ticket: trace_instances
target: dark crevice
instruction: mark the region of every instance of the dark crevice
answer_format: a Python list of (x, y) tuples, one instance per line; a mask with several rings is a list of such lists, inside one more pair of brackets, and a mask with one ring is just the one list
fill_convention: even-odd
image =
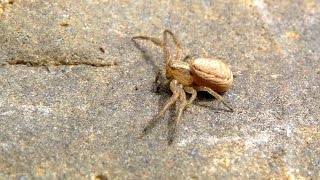
[(100, 62), (78, 62), (76, 61), (70, 62), (62, 60), (58, 61), (42, 62), (31, 61), (21, 60), (10, 60), (12, 61), (7, 61), (4, 63), (1, 64), (4, 65), (25, 65), (29, 67), (33, 67), (52, 66), (61, 66), (84, 65), (96, 67), (108, 67), (117, 65), (117, 63), (115, 62), (104, 62), (106, 63)]

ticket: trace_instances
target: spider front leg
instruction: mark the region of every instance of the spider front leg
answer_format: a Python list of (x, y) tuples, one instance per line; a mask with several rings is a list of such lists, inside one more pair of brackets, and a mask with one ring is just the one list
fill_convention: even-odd
[[(194, 88), (190, 87), (183, 87), (183, 89), (180, 87), (177, 88), (179, 89), (178, 91), (180, 95), (179, 102), (180, 100), (176, 114), (176, 118), (174, 122), (174, 126), (172, 128), (170, 133), (169, 131), (168, 143), (169, 145), (172, 144), (178, 125), (179, 126), (182, 113), (184, 109), (194, 101), (197, 95), (197, 91)], [(192, 95), (191, 96), (188, 101), (187, 101), (185, 93), (186, 92)]]
[(182, 53), (183, 51), (181, 46), (177, 38), (170, 30), (166, 29), (167, 30), (164, 30), (163, 34), (164, 42), (168, 43), (167, 42), (167, 34), (171, 35), (172, 38), (174, 43), (178, 50), (177, 51), (176, 55), (175, 60), (181, 61), (182, 59)]
[(157, 116), (152, 119), (152, 120), (148, 122), (147, 126), (143, 129), (143, 135), (145, 135), (148, 131), (152, 129), (156, 123), (165, 113), (170, 107), (172, 105), (178, 100), (180, 93), (178, 89), (178, 84), (176, 80), (172, 80), (170, 83), (170, 88), (173, 93), (169, 100), (167, 100), (164, 106), (161, 111), (157, 114)]
[(201, 86), (199, 87), (195, 87), (195, 90), (198, 91), (205, 91), (207, 92), (216, 98), (218, 101), (223, 103), (226, 107), (230, 109), (231, 112), (233, 112), (233, 108), (230, 107), (232, 106), (229, 106), (225, 100), (224, 100), (222, 96), (221, 96), (217, 93), (211, 89), (207, 87)]
[[(186, 99), (186, 95), (184, 90), (182, 86), (182, 85), (180, 86), (176, 86), (176, 90), (179, 94), (179, 99), (178, 108), (176, 110), (176, 117), (173, 125), (169, 131), (168, 139), (168, 143), (169, 145), (172, 144), (173, 140), (174, 139), (177, 128), (180, 123), (181, 117), (182, 114), (184, 109), (185, 109), (188, 104), (187, 100)], [(176, 81), (175, 79), (174, 81)]]
[(191, 96), (188, 101), (187, 105), (188, 105), (192, 104), (195, 99), (197, 95), (197, 91), (192, 87), (184, 87), (184, 89), (187, 93), (191, 94)]

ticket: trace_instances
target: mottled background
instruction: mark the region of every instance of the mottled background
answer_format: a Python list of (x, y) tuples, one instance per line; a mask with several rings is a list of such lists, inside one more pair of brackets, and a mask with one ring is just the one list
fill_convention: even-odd
[[(259, 179), (278, 178), (316, 179), (320, 177), (320, 0), (277, 0), (261, 0), (143, 1), (72, 0), (68, 1), (56, 0), (41, 1), (37, 0), (1, 0), (0, 7), (0, 178), (28, 178), (137, 179), (220, 179), (243, 178)], [(218, 58), (230, 64), (235, 77), (233, 88), (222, 96), (236, 109), (232, 114), (204, 92), (184, 113), (175, 140), (171, 146), (167, 146), (168, 123), (176, 114), (173, 108), (146, 137), (139, 139), (142, 130), (148, 121), (156, 115), (171, 94), (164, 86), (156, 93), (154, 80), (157, 73), (164, 68), (164, 52), (149, 42), (141, 41), (136, 45), (129, 39), (135, 35), (147, 35), (159, 37), (166, 28), (177, 34), (185, 49), (185, 54)]]

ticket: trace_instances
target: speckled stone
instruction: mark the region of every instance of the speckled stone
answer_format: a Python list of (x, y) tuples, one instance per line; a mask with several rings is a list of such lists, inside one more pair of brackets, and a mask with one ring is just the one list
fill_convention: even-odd
[[(239, 1), (232, 0), (170, 1), (114, 1), (96, 0), (74, 1), (51, 0), (43, 1), (19, 0), (5, 0), (0, 2), (0, 179), (202, 179), (320, 179), (320, 2), (316, 0), (296, 1), (247, 0)], [(172, 30), (179, 38), (186, 54), (190, 54), (196, 57), (215, 57), (231, 65), (234, 76), (234, 86), (222, 96), (236, 111), (229, 112), (211, 97), (204, 93), (184, 112), (173, 145), (167, 146), (168, 122), (175, 118), (175, 109), (170, 110), (145, 137), (139, 138), (147, 122), (157, 114), (172, 93), (165, 87), (161, 87), (157, 93), (154, 81), (158, 72), (164, 68), (164, 52), (150, 42), (140, 41), (135, 45), (130, 39), (133, 35), (144, 35), (160, 37), (165, 28)]]

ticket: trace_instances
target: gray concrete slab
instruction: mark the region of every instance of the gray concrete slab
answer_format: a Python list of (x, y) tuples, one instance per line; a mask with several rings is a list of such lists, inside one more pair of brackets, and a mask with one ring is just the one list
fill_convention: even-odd
[[(221, 1), (119, 1), (115, 2), (100, 0), (74, 1), (47, 1), (5, 0), (0, 2), (0, 176), (4, 179), (18, 178), (27, 179), (76, 179), (229, 179), (233, 178), (250, 179), (288, 178), (293, 179), (316, 179), (320, 177), (320, 30), (320, 2), (316, 0), (300, 1), (271, 1), (267, 0)], [(231, 65), (235, 78), (233, 88), (222, 96), (235, 108), (234, 112), (228, 112), (211, 97), (203, 93), (184, 113), (172, 146), (167, 145), (168, 123), (175, 115), (174, 109), (165, 115), (149, 134), (140, 139), (141, 133), (147, 122), (157, 114), (171, 94), (165, 86), (156, 93), (154, 79), (158, 72), (164, 68), (164, 55), (162, 50), (147, 42), (139, 41), (137, 46), (129, 39), (135, 35), (146, 35), (160, 37), (163, 29), (169, 29), (176, 33), (184, 47), (185, 53), (200, 57), (216, 57)]]

